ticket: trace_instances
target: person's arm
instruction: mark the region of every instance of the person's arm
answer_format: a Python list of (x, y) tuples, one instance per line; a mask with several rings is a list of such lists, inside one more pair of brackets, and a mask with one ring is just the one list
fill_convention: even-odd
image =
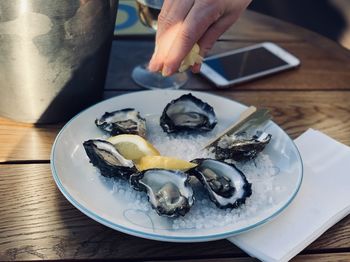
[[(234, 23), (252, 0), (165, 0), (162, 9), (158, 18), (158, 28), (156, 38), (156, 47), (148, 67), (152, 71), (162, 71), (163, 75), (167, 76), (176, 72), (185, 56), (189, 53), (196, 42), (200, 47), (200, 55), (203, 56), (211, 49), (217, 39)], [(197, 64), (192, 67), (192, 72), (199, 72), (200, 66)]]

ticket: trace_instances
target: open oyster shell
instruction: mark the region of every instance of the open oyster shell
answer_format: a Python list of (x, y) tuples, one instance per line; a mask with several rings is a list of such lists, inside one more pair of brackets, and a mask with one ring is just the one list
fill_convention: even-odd
[(261, 131), (256, 131), (255, 135), (249, 135), (248, 133), (244, 132), (229, 136), (225, 136), (220, 139), (217, 144), (215, 148), (215, 158), (221, 160), (227, 160), (229, 159), (237, 161), (245, 161), (253, 159), (260, 153), (271, 140), (271, 135)]
[(137, 172), (137, 171), (132, 161), (124, 158), (116, 149), (113, 145), (107, 141), (103, 140), (93, 139), (95, 140), (88, 140), (83, 143), (84, 148), (89, 158), (91, 163), (98, 168), (103, 176), (110, 177), (120, 177), (124, 179), (129, 179), (130, 175)]
[(189, 176), (181, 171), (177, 171), (161, 169), (149, 169), (137, 174), (133, 174), (130, 178), (130, 184), (135, 190), (144, 191), (148, 194), (149, 201), (158, 214), (163, 216), (174, 217), (181, 215), (184, 216), (190, 209), (194, 202), (193, 191), (189, 184)]
[(220, 208), (236, 208), (245, 203), (246, 199), (252, 194), (251, 185), (247, 180), (244, 174), (232, 164), (228, 164), (214, 159), (196, 159), (191, 162), (197, 163), (198, 166), (188, 171), (190, 175), (194, 175), (203, 185), (207, 191), (211, 200)]
[(132, 108), (124, 108), (126, 109), (119, 110), (112, 112), (106, 112), (100, 119), (96, 119), (95, 122), (96, 126), (113, 136), (121, 134), (135, 134), (144, 137), (146, 136), (146, 120), (142, 117), (138, 111)]
[(209, 131), (213, 129), (217, 123), (216, 115), (213, 109), (210, 105), (195, 97), (190, 93), (178, 98), (170, 102), (164, 109), (162, 115), (160, 119), (160, 124), (162, 128), (165, 132), (170, 133), (185, 131)]

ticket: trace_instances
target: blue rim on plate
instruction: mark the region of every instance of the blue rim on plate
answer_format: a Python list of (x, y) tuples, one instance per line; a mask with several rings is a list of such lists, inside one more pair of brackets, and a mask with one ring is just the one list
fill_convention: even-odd
[(224, 239), (232, 236), (252, 229), (268, 222), (282, 212), (294, 199), (300, 189), (303, 178), (303, 165), (299, 150), (291, 139), (282, 128), (277, 125), (275, 125), (278, 129), (288, 137), (295, 151), (299, 160), (301, 173), (298, 182), (298, 184), (295, 190), (291, 195), (288, 201), (278, 210), (266, 218), (252, 225), (240, 228), (241, 229), (218, 234), (213, 234), (202, 236), (189, 237), (173, 236), (149, 233), (123, 226), (117, 223), (112, 222), (102, 217), (98, 214), (90, 210), (71, 196), (71, 195), (64, 186), (61, 181), (56, 168), (55, 155), (57, 144), (60, 143), (60, 139), (64, 131), (69, 127), (71, 123), (83, 113), (90, 110), (95, 107), (108, 101), (111, 100), (132, 94), (137, 94), (142, 95), (142, 93), (157, 92), (172, 93), (180, 95), (184, 93), (203, 94), (217, 97), (245, 106), (245, 105), (227, 98), (203, 92), (194, 91), (172, 90), (161, 91), (157, 90), (148, 90), (146, 91), (142, 91), (124, 94), (122, 95), (110, 98), (93, 105), (79, 113), (66, 123), (57, 136), (53, 144), (51, 152), (51, 157), (50, 166), (55, 183), (61, 192), (70, 203), (83, 213), (94, 220), (106, 226), (118, 231), (135, 236), (148, 239), (172, 242), (200, 242)]

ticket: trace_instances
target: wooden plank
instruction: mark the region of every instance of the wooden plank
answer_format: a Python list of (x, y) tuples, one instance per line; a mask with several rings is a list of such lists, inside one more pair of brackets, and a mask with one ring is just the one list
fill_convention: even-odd
[(303, 37), (302, 32), (311, 32), (304, 29), (284, 21), (261, 14), (250, 10), (246, 10), (243, 14), (238, 20), (220, 39), (224, 40), (245, 41), (258, 41), (262, 42), (267, 40), (277, 42), (295, 42), (302, 41)]
[(350, 261), (350, 250), (349, 252), (333, 253), (329, 252), (322, 254), (315, 254), (299, 255), (290, 261), (292, 262), (305, 262), (312, 261), (317, 262), (323, 262), (342, 261)]
[[(17, 122), (12, 120), (0, 117), (0, 162), (27, 161), (48, 161), (50, 158), (51, 148), (55, 138), (60, 130), (64, 125), (66, 123), (50, 124), (30, 124)], [(124, 94), (125, 90), (120, 92), (113, 92), (114, 95)]]
[[(290, 262), (302, 262), (315, 261), (319, 262), (346, 261), (350, 261), (350, 252), (347, 253), (345, 252), (341, 253), (335, 253), (315, 254), (299, 255), (290, 260)], [(256, 261), (254, 262), (260, 261), (260, 260), (253, 258), (241, 257), (243, 258), (215, 258), (209, 259), (211, 258), (203, 259), (192, 259), (180, 260), (183, 262), (233, 262), (231, 261), (240, 262), (251, 262)], [(159, 262), (169, 262), (174, 260), (156, 260)], [(151, 262), (152, 260), (148, 261)]]
[[(266, 81), (262, 80), (241, 86), (238, 88), (265, 89), (279, 89), (283, 88), (302, 89), (349, 89), (350, 57), (350, 51), (341, 46), (337, 43), (327, 38), (316, 33), (284, 21), (251, 11), (246, 11), (242, 17), (222, 36), (221, 40), (225, 40), (229, 43), (227, 48), (237, 48), (244, 44), (268, 41), (275, 42), (295, 55), (300, 59), (302, 64), (296, 75), (292, 74), (281, 74), (272, 78), (266, 78)], [(220, 42), (216, 44), (218, 48), (213, 50), (214, 53), (225, 51), (221, 49), (224, 43)]]
[[(126, 235), (107, 228), (88, 218), (73, 207), (60, 193), (52, 180), (49, 165), (45, 164), (29, 165), (15, 165), (0, 165), (0, 260), (74, 259), (112, 259), (157, 260), (220, 261), (256, 261), (225, 240), (207, 243), (185, 244), (176, 244), (151, 241)], [(245, 15), (221, 39), (211, 52), (216, 53), (263, 41), (274, 41), (301, 58), (303, 64), (300, 69), (288, 72), (235, 87), (225, 91), (218, 91), (209, 83), (199, 76), (192, 77), (185, 89), (216, 91), (214, 93), (248, 104), (270, 109), (276, 123), (280, 124), (293, 139), (310, 127), (318, 129), (350, 146), (350, 57), (350, 53), (333, 42), (316, 34), (281, 21), (247, 11)], [(22, 124), (0, 118), (0, 162), (25, 161), (48, 161), (52, 143), (58, 131), (64, 124), (52, 125), (36, 125)], [(148, 59), (153, 49), (153, 41), (147, 41), (134, 43), (127, 41), (114, 41), (111, 62), (106, 88), (119, 91), (106, 92), (106, 98), (127, 91), (140, 89), (129, 78), (133, 66)], [(348, 216), (331, 228), (293, 261), (350, 261), (350, 216)]]
[[(251, 92), (237, 91), (233, 92), (228, 91), (217, 91), (212, 93), (219, 96), (225, 97), (244, 104), (248, 106), (252, 105), (258, 108), (266, 108), (270, 110), (274, 122), (281, 126), (293, 139), (299, 136), (309, 128), (317, 129), (331, 136), (338, 141), (350, 146), (350, 91), (329, 91), (325, 92), (317, 91), (276, 91), (272, 92), (268, 91)], [(110, 97), (114, 96), (114, 92), (105, 92), (105, 97)]]
[[(297, 69), (292, 70), (280, 73), (250, 82), (238, 85), (232, 88), (236, 90), (276, 90), (287, 89), (294, 90), (298, 89), (307, 90), (332, 90), (337, 89), (350, 90), (350, 52), (344, 49), (341, 49), (334, 43), (336, 51), (331, 49), (330, 45), (313, 45), (304, 41), (298, 42), (283, 42), (277, 43), (296, 56), (301, 60), (301, 66)], [(135, 66), (149, 62), (155, 44), (151, 41), (122, 41), (114, 41), (110, 58), (110, 62), (108, 74), (106, 82), (106, 89), (111, 90), (142, 90), (142, 88), (135, 84), (131, 78), (132, 71)], [(210, 54), (220, 53), (257, 43), (258, 41), (246, 41), (242, 42), (226, 41), (220, 41), (215, 44)], [(182, 88), (196, 90), (215, 90), (215, 86), (206, 80), (200, 75), (189, 74), (192, 75), (190, 81)], [(127, 49), (128, 52), (122, 51)]]
[[(350, 90), (350, 52), (344, 49), (339, 50), (337, 45), (338, 52), (329, 52), (329, 45), (312, 45), (307, 42), (287, 42), (278, 43), (281, 47), (289, 51), (301, 60), (301, 67), (277, 74), (233, 87), (230, 89), (239, 90), (312, 90), (336, 90), (334, 89)], [(231, 50), (238, 47), (247, 46), (253, 43), (248, 43), (218, 42), (214, 47), (211, 53), (220, 53)], [(197, 77), (199, 86), (201, 83), (199, 77)], [(210, 84), (212, 88), (214, 86)]]
[[(259, 262), (260, 260), (250, 257), (238, 257), (232, 258), (234, 257), (230, 257), (228, 258), (198, 258), (181, 260), (181, 262), (254, 262)], [(165, 259), (167, 260), (156, 260), (159, 262), (170, 262), (175, 260), (171, 260)], [(155, 262), (155, 260), (149, 260), (146, 262)]]
[[(280, 20), (250, 11), (247, 11), (220, 39), (216, 44), (210, 54), (219, 53), (257, 43), (267, 41), (275, 42), (298, 57), (302, 63), (301, 67), (297, 70), (286, 72), (267, 78), (244, 84), (238, 85), (236, 89), (266, 90), (291, 89), (321, 89), (325, 90), (344, 89), (350, 90), (350, 52), (336, 43), (320, 35), (305, 29)], [(132, 70), (136, 65), (147, 62), (150, 58), (154, 48), (154, 43), (153, 39), (145, 41), (132, 39), (134, 41), (122, 40), (114, 41), (110, 61), (109, 73), (107, 78), (106, 89), (141, 90), (130, 78)], [(201, 77), (197, 77), (190, 80), (184, 88), (191, 89), (204, 89), (208, 90), (213, 89), (213, 85), (205, 80)]]
[(243, 254), (240, 250), (225, 240), (212, 242), (209, 249), (207, 244), (203, 243), (187, 244), (176, 244), (152, 241), (134, 237), (118, 232), (101, 225), (84, 215), (70, 204), (57, 189), (51, 175), (49, 164), (40, 164), (32, 165), (26, 164), (24, 165), (0, 165), (0, 260), (64, 259), (85, 259), (102, 258), (135, 259), (165, 257), (190, 257), (196, 254), (200, 254), (204, 256), (213, 256), (219, 254)]
[(21, 123), (0, 117), (0, 162), (31, 160), (49, 160), (49, 158), (51, 147), (55, 137), (63, 124), (51, 125), (37, 125)]
[[(207, 258), (246, 257), (247, 255), (228, 241), (224, 240), (205, 243), (195, 243), (191, 244), (171, 243), (152, 241), (131, 236), (118, 232), (101, 225), (84, 215), (70, 204), (57, 189), (51, 175), (49, 164), (32, 164), (18, 165), (0, 165), (0, 260), (66, 259), (151, 259), (176, 259), (181, 260), (194, 258), (201, 259)], [(321, 252), (325, 250), (350, 249), (350, 215), (328, 231), (318, 240), (305, 250), (305, 252)]]
[[(266, 91), (252, 92), (234, 91), (236, 92), (222, 91), (216, 91), (214, 94), (232, 99), (247, 105), (252, 105), (269, 109), (275, 122), (281, 126), (294, 139), (309, 128), (314, 128), (322, 131), (343, 143), (350, 145), (350, 91), (330, 91), (326, 92), (310, 91), (283, 91), (273, 92)], [(13, 121), (0, 118), (0, 162), (42, 160), (49, 160), (52, 143), (60, 128), (64, 124), (56, 125), (37, 125), (21, 124)], [(122, 93), (121, 92), (105, 92), (106, 99)]]
[(245, 92), (227, 93), (227, 97), (248, 105), (256, 105), (257, 107), (268, 108), (271, 112), (274, 121), (279, 125), (294, 139), (300, 135), (309, 128), (317, 129), (345, 144), (350, 146), (350, 100), (350, 92), (319, 92), (315, 91), (307, 92), (287, 92), (281, 91), (279, 92), (253, 92), (249, 94)]

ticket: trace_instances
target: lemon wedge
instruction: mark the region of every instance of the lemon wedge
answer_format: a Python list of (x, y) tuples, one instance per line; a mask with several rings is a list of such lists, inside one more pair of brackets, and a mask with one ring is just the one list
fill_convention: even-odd
[(200, 48), (198, 44), (196, 43), (191, 50), (184, 59), (181, 64), (178, 70), (179, 72), (183, 72), (189, 68), (189, 67), (194, 65), (195, 64), (201, 64), (203, 60), (203, 57), (199, 55), (200, 51)]
[(126, 134), (122, 134), (108, 138), (107, 141), (113, 144), (121, 155), (127, 159), (132, 160), (136, 162), (141, 158), (145, 156), (155, 156), (160, 155), (159, 151), (150, 143), (146, 140), (140, 136), (136, 135)]
[(158, 168), (174, 170), (180, 170), (185, 171), (198, 165), (195, 164), (184, 160), (183, 160), (171, 157), (163, 156), (158, 155), (158, 156), (153, 155), (153, 156), (148, 155), (143, 157), (139, 159), (138, 163), (136, 165), (137, 169), (140, 171), (153, 168)]

